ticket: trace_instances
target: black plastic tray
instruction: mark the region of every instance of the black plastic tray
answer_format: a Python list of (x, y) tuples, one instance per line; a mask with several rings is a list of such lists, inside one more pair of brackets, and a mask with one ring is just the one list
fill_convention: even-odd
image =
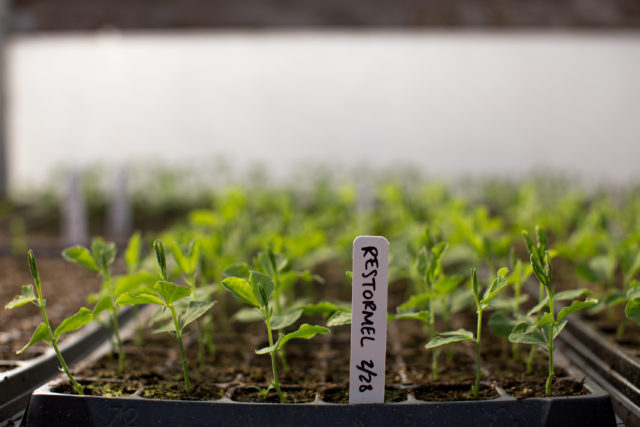
[(49, 385), (42, 386), (33, 393), (23, 421), (26, 426), (110, 426), (114, 425), (161, 426), (187, 425), (192, 426), (218, 425), (233, 426), (259, 425), (264, 426), (354, 426), (424, 425), (477, 426), (593, 426), (604, 427), (617, 425), (609, 394), (588, 379), (584, 383), (592, 393), (584, 396), (517, 399), (503, 393), (498, 399), (484, 401), (430, 402), (416, 401), (410, 393), (407, 401), (399, 403), (356, 405), (334, 404), (317, 401), (313, 403), (295, 404), (241, 403), (225, 399), (214, 401), (190, 401), (145, 399), (140, 397), (112, 398), (93, 396), (66, 395), (52, 392)]
[[(16, 361), (16, 368), (0, 373), (0, 424), (14, 417), (24, 410), (34, 389), (45, 383), (60, 373), (58, 359), (53, 351), (49, 350), (43, 354), (27, 361)], [(108, 339), (110, 333), (106, 327), (93, 323), (79, 333), (69, 337), (60, 347), (66, 362), (71, 365), (85, 358)], [(118, 318), (122, 329), (134, 318), (134, 310), (128, 308), (121, 310)]]
[(576, 317), (571, 317), (560, 339), (564, 345), (563, 352), (572, 362), (576, 364), (611, 394), (616, 412), (621, 419), (629, 426), (640, 426), (640, 363), (609, 342), (603, 335), (580, 319)]

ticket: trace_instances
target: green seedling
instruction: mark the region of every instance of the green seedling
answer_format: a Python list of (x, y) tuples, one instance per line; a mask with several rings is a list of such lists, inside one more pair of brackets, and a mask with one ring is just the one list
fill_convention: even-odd
[[(299, 307), (299, 303), (292, 294), (293, 286), (298, 280), (323, 282), (322, 278), (313, 275), (308, 271), (291, 271), (289, 260), (282, 254), (274, 252), (270, 247), (268, 249), (259, 253), (254, 262), (255, 271), (262, 273), (269, 277), (274, 286), (272, 299), (274, 314), (292, 319), (292, 323), (298, 320), (303, 310)], [(248, 280), (251, 270), (247, 264), (235, 264), (225, 270), (225, 277), (240, 277)], [(279, 349), (278, 354), (284, 371), (288, 373), (290, 369), (284, 351)], [(240, 311), (234, 318), (242, 320), (256, 320), (254, 316), (249, 315), (246, 311)], [(278, 336), (282, 337), (285, 333), (283, 329), (278, 331)], [(254, 310), (250, 309), (250, 314), (257, 314)]]
[[(447, 243), (441, 242), (429, 249), (425, 245), (418, 253), (416, 263), (416, 269), (421, 278), (421, 293), (413, 297), (399, 308), (401, 309), (399, 314), (403, 313), (406, 317), (415, 312), (415, 317), (424, 323), (427, 333), (428, 339), (435, 337), (435, 315), (436, 293), (435, 284), (442, 274), (441, 261), (443, 255), (447, 247)], [(439, 355), (439, 351), (435, 350), (432, 355), (432, 375), (434, 380), (438, 380), (439, 372), (438, 361)]]
[(4, 309), (11, 309), (32, 303), (40, 308), (43, 321), (39, 324), (28, 343), (16, 353), (21, 354), (32, 345), (38, 342), (43, 341), (52, 347), (63, 370), (69, 379), (76, 392), (80, 395), (84, 394), (81, 386), (73, 377), (59, 349), (58, 344), (62, 334), (74, 331), (82, 327), (92, 321), (92, 311), (84, 307), (80, 308), (78, 312), (62, 321), (60, 325), (53, 331), (46, 312), (46, 301), (43, 297), (41, 281), (33, 252), (29, 249), (28, 257), (29, 270), (36, 286), (36, 293), (31, 284), (22, 286), (22, 292), (6, 305)]
[[(523, 233), (530, 255), (530, 260), (534, 274), (538, 280), (542, 289), (546, 293), (546, 297), (541, 297), (539, 302), (528, 314), (528, 319), (517, 324), (509, 335), (509, 340), (514, 343), (521, 343), (544, 346), (548, 354), (549, 366), (545, 390), (546, 397), (551, 395), (554, 372), (554, 361), (553, 356), (555, 348), (555, 340), (567, 323), (566, 317), (572, 313), (593, 306), (598, 303), (597, 299), (587, 297), (584, 301), (573, 300), (582, 294), (590, 292), (583, 289), (566, 291), (555, 294), (552, 284), (553, 272), (550, 253), (546, 248), (546, 237), (544, 229), (538, 229), (538, 244), (534, 244), (525, 231)], [(556, 316), (554, 301), (562, 300), (572, 300), (570, 305), (561, 309)], [(542, 314), (542, 310), (546, 306), (549, 311)]]
[(627, 293), (627, 303), (625, 307), (625, 313), (626, 317), (636, 322), (640, 323), (640, 282), (634, 280), (630, 285), (629, 289)]
[(129, 241), (125, 254), (125, 261), (129, 274), (113, 277), (111, 269), (116, 257), (116, 248), (114, 243), (106, 242), (100, 237), (93, 238), (91, 250), (79, 245), (64, 250), (62, 255), (66, 260), (98, 273), (103, 281), (100, 292), (90, 296), (90, 301), (95, 303), (93, 310), (93, 318), (97, 320), (103, 311), (109, 312), (109, 319), (118, 350), (119, 369), (121, 373), (125, 370), (125, 355), (120, 334), (118, 320), (118, 307), (115, 300), (125, 292), (130, 292), (144, 284), (151, 283), (155, 280), (154, 276), (146, 272), (138, 272), (140, 261), (140, 239), (139, 234), (134, 234)]
[[(197, 287), (197, 278), (200, 256), (200, 245), (199, 240), (193, 239), (189, 245), (187, 251), (183, 251), (175, 241), (171, 246), (172, 253), (180, 271), (185, 279), (186, 284), (191, 288), (192, 292), (191, 294), (194, 301), (205, 301), (209, 299), (212, 291), (211, 287)], [(205, 366), (204, 357), (205, 345), (207, 345), (212, 355), (215, 353), (215, 348), (210, 327), (213, 323), (206, 322), (207, 318), (196, 320), (197, 335), (198, 337), (198, 359), (201, 372), (204, 372)], [(200, 321), (205, 319), (205, 322)]]
[[(300, 317), (302, 310), (298, 309), (282, 314), (274, 314), (275, 284), (269, 276), (261, 272), (238, 268), (236, 272), (237, 276), (225, 278), (222, 283), (224, 288), (240, 300), (257, 310), (266, 325), (269, 346), (255, 351), (259, 354), (269, 354), (271, 359), (273, 379), (269, 387), (274, 387), (282, 404), (287, 400), (282, 391), (278, 376), (276, 362), (276, 356), (279, 351), (283, 351), (286, 343), (295, 338), (310, 339), (319, 334), (325, 334), (331, 332), (327, 328), (315, 325), (303, 324), (294, 332), (280, 335), (274, 344), (273, 330), (280, 330), (293, 324)], [(269, 390), (268, 388), (262, 392), (265, 397)]]
[(155, 240), (154, 245), (157, 261), (161, 271), (162, 280), (158, 280), (152, 288), (143, 289), (134, 293), (124, 293), (115, 301), (119, 305), (131, 305), (152, 304), (160, 306), (163, 311), (169, 309), (171, 316), (171, 321), (153, 331), (154, 333), (167, 332), (176, 338), (178, 342), (186, 394), (191, 394), (191, 389), (187, 361), (185, 355), (182, 337), (186, 327), (203, 315), (216, 303), (214, 302), (196, 301), (192, 300), (185, 302), (187, 298), (192, 295), (192, 288), (180, 286), (170, 282), (167, 272), (164, 248), (160, 240)]
[[(532, 273), (532, 268), (529, 264), (525, 264), (517, 258), (515, 261), (509, 261), (512, 271), (507, 277), (507, 281), (511, 286), (513, 290), (513, 298), (502, 297), (495, 300), (493, 306), (497, 311), (493, 314), (489, 320), (489, 327), (495, 334), (506, 339), (516, 324), (524, 318), (520, 305), (528, 299), (528, 295), (522, 293), (522, 287)], [(511, 347), (513, 360), (516, 361), (520, 360), (519, 344), (512, 342)]]
[(439, 333), (426, 344), (425, 348), (430, 349), (434, 349), (447, 344), (464, 341), (471, 341), (475, 343), (476, 351), (476, 372), (475, 381), (472, 387), (473, 397), (478, 400), (479, 394), (479, 385), (481, 377), (481, 357), (482, 317), (484, 310), (488, 308), (490, 303), (501, 290), (509, 284), (505, 277), (509, 270), (505, 267), (497, 271), (496, 277), (481, 297), (475, 267), (471, 271), (471, 278), (470, 282), (474, 297), (476, 307), (477, 321), (476, 335), (474, 336), (473, 332), (463, 329)]

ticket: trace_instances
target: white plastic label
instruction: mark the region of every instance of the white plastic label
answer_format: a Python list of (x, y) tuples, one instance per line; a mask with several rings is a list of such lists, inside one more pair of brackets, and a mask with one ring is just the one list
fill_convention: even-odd
[(388, 257), (389, 243), (383, 236), (359, 236), (354, 240), (353, 249), (352, 309), (349, 404), (384, 403), (387, 313), (388, 279)]

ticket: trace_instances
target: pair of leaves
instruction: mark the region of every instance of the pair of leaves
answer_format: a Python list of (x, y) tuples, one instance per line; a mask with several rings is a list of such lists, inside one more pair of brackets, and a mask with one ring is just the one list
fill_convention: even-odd
[(248, 278), (240, 277), (227, 277), (222, 282), (224, 288), (241, 300), (257, 308), (268, 307), (268, 301), (274, 289), (274, 284), (270, 277), (263, 273), (250, 270)]
[(197, 270), (200, 251), (200, 245), (198, 240), (192, 240), (186, 252), (183, 252), (179, 245), (175, 242), (172, 243), (171, 248), (173, 256), (178, 266), (182, 272), (188, 275), (193, 275)]
[(91, 250), (79, 245), (65, 249), (62, 254), (66, 260), (72, 262), (92, 271), (98, 272), (104, 276), (109, 268), (114, 262), (117, 250), (115, 244), (111, 242), (105, 242), (101, 237), (97, 237), (92, 240)]
[(457, 329), (459, 330), (438, 333), (436, 337), (432, 338), (425, 346), (426, 349), (430, 349), (439, 347), (447, 344), (464, 341), (471, 341), (475, 342), (474, 334), (470, 331), (463, 329)]
[(183, 286), (179, 286), (171, 282), (160, 280), (162, 281), (157, 281), (153, 288), (153, 290), (149, 289), (138, 294), (125, 293), (118, 297), (116, 301), (117, 305), (130, 305), (153, 304), (167, 307), (171, 305), (175, 302), (190, 295), (191, 295), (191, 289)]
[(14, 299), (5, 305), (5, 309), (11, 309), (19, 307), (32, 302), (39, 306), (39, 304), (32, 285), (23, 285), (22, 287), (21, 294), (14, 297)]
[(285, 335), (281, 335), (277, 342), (271, 346), (256, 350), (256, 354), (261, 354), (272, 353), (278, 351), (284, 347), (286, 343), (292, 339), (298, 338), (299, 339), (310, 339), (319, 334), (326, 334), (330, 332), (330, 330), (324, 327), (316, 325), (302, 324), (297, 331)]
[[(215, 305), (216, 301), (189, 301), (189, 302), (184, 312), (179, 315), (179, 326), (181, 332), (190, 324), (199, 318)], [(174, 322), (170, 321), (164, 325), (153, 330), (153, 333), (167, 332), (175, 334), (176, 331)]]
[(40, 323), (34, 332), (29, 342), (21, 349), (16, 353), (20, 354), (37, 342), (44, 341), (51, 344), (51, 341), (58, 340), (62, 334), (71, 332), (81, 328), (93, 320), (92, 311), (84, 307), (82, 307), (73, 315), (63, 320), (61, 324), (55, 330), (52, 335), (49, 327), (44, 323)]

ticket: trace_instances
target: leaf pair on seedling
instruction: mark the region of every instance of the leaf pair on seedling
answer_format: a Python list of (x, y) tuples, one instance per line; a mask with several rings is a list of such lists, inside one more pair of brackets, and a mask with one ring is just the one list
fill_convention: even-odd
[[(236, 297), (256, 310), (264, 321), (267, 329), (269, 346), (255, 351), (259, 354), (269, 353), (271, 358), (273, 379), (271, 385), (266, 389), (261, 391), (265, 397), (271, 387), (275, 389), (282, 403), (286, 402), (286, 398), (281, 389), (276, 366), (276, 354), (284, 351), (285, 345), (293, 338), (310, 339), (319, 334), (325, 334), (331, 332), (327, 328), (315, 325), (303, 324), (294, 332), (279, 335), (278, 339), (274, 342), (272, 330), (281, 330), (295, 323), (302, 314), (302, 309), (297, 309), (279, 314), (274, 312), (275, 302), (279, 296), (275, 293), (277, 288), (273, 280), (267, 274), (252, 270), (246, 265), (233, 266), (225, 272), (229, 277), (225, 278), (222, 283), (224, 288)], [(277, 269), (279, 265), (273, 257), (269, 260), (269, 264)]]
[(93, 317), (91, 310), (84, 307), (80, 308), (78, 312), (71, 316), (64, 319), (58, 327), (53, 331), (46, 312), (46, 301), (43, 297), (41, 280), (38, 271), (34, 254), (30, 249), (28, 255), (29, 270), (36, 286), (36, 291), (34, 292), (33, 285), (26, 285), (22, 286), (22, 292), (6, 305), (4, 309), (13, 309), (31, 303), (40, 308), (41, 313), (43, 320), (37, 327), (30, 340), (18, 353), (22, 353), (32, 345), (38, 342), (43, 341), (52, 347), (62, 368), (78, 394), (83, 395), (82, 388), (73, 377), (58, 347), (58, 342), (62, 334), (71, 332), (81, 328), (92, 321)]
[(157, 260), (161, 273), (161, 279), (156, 282), (152, 288), (144, 287), (133, 293), (124, 293), (118, 297), (116, 303), (120, 305), (133, 305), (152, 304), (160, 306), (164, 310), (169, 309), (171, 316), (171, 321), (163, 326), (154, 330), (154, 332), (168, 332), (178, 340), (186, 393), (191, 393), (191, 388), (187, 365), (182, 338), (184, 330), (187, 326), (206, 313), (215, 303), (211, 301), (200, 301), (192, 300), (185, 302), (186, 298), (192, 295), (193, 290), (188, 287), (180, 286), (170, 282), (167, 274), (166, 259), (163, 244), (157, 239), (154, 245)]

